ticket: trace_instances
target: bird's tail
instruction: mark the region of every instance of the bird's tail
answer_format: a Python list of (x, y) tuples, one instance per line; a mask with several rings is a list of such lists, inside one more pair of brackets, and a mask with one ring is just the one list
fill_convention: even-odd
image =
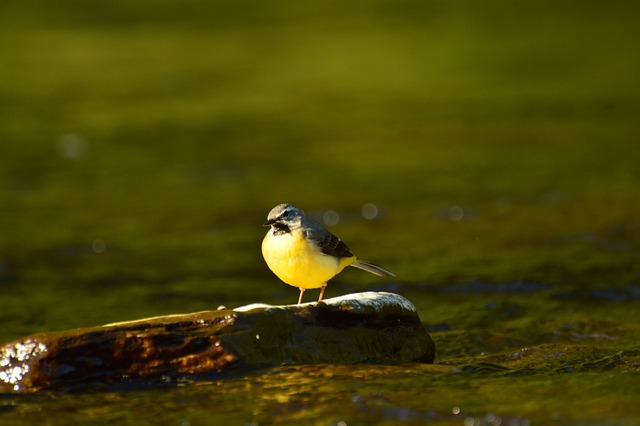
[(392, 277), (396, 275), (392, 273), (379, 266), (363, 261), (358, 260), (350, 265), (351, 266), (361, 269), (379, 276), (388, 277)]

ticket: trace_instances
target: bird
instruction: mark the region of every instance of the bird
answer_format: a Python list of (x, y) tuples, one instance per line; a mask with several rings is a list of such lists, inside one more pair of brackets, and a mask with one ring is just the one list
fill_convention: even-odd
[(310, 289), (320, 288), (318, 303), (322, 300), (328, 281), (348, 266), (358, 268), (382, 277), (394, 277), (394, 274), (381, 267), (359, 259), (353, 254), (346, 244), (320, 224), (308, 218), (302, 210), (290, 204), (284, 203), (276, 206), (269, 212), (264, 226), (270, 227), (262, 242), (262, 254), (270, 270), (280, 279), (287, 284), (299, 288), (300, 292), (298, 304), (301, 304), (305, 290)]

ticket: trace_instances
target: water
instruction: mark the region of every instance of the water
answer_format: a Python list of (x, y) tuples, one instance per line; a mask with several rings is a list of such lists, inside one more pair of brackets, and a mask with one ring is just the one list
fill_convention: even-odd
[(1, 57), (9, 58), (0, 71), (0, 342), (34, 333), (258, 302), (295, 303), (298, 291), (279, 282), (259, 255), (265, 215), (276, 204), (289, 201), (330, 226), (356, 254), (397, 274), (389, 281), (355, 270), (346, 271), (330, 283), (325, 297), (367, 290), (395, 291), (413, 301), (437, 345), (436, 365), (368, 366), (284, 366), (222, 381), (171, 384), (161, 389), (0, 397), (0, 424), (151, 423), (160, 419), (166, 424), (441, 424), (446, 425), (639, 424), (637, 404), (640, 276), (638, 257), (640, 96), (637, 53), (639, 10), (632, 2), (583, 3), (578, 11), (551, 3), (465, 3), (458, 8), (445, 2), (287, 4), (274, 7), (257, 2), (242, 7), (211, 2), (165, 5), (113, 1), (94, 6), (72, 1), (54, 8), (44, 2), (0, 6)]

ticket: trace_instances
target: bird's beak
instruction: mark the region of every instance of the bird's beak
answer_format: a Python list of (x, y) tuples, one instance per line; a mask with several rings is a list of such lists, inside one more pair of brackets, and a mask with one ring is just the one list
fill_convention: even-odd
[(267, 227), (273, 225), (271, 224), (275, 223), (275, 220), (266, 220), (268, 221), (264, 222), (263, 226)]

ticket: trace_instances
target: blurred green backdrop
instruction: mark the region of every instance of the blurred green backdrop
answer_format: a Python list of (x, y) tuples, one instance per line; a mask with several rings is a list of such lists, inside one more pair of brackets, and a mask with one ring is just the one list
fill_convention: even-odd
[[(158, 394), (112, 396), (106, 409), (102, 398), (5, 401), (2, 411), (15, 424), (41, 423), (83, 405), (74, 423), (90, 418), (136, 425), (135, 411), (198, 423), (197, 417), (236, 423), (355, 419), (357, 425), (379, 420), (440, 419), (442, 424), (461, 424), (458, 404), (473, 415), (508, 413), (512, 424), (607, 424), (636, 424), (638, 341), (640, 174), (640, 3), (633, 1), (429, 1), (271, 2), (249, 1), (2, 1), (0, 10), (0, 342), (37, 332), (258, 302), (293, 303), (298, 291), (281, 283), (265, 266), (259, 251), (267, 212), (276, 204), (290, 201), (321, 221), (328, 210), (340, 217), (332, 229), (360, 256), (396, 272), (396, 279), (384, 280), (351, 269), (330, 283), (327, 297), (363, 290), (397, 291), (415, 303), (438, 346), (438, 363), (449, 365), (482, 362), (523, 366), (524, 377), (507, 377), (500, 368), (461, 368), (482, 377), (453, 375), (442, 365), (404, 370), (361, 367), (356, 372), (278, 370), (256, 379)], [(373, 204), (378, 214), (365, 219), (362, 208)], [(329, 377), (325, 391), (317, 389), (315, 377)], [(310, 393), (320, 402), (308, 412)], [(429, 410), (417, 397), (429, 393)]]
[[(640, 76), (638, 9), (636, 2), (583, 2), (579, 8), (553, 1), (513, 2), (378, 1), (298, 3), (241, 2), (59, 1), (54, 3), (7, 1), (1, 6), (0, 21), (0, 210), (0, 315), (16, 327), (1, 333), (9, 338), (27, 332), (248, 302), (291, 302), (297, 291), (284, 286), (266, 269), (259, 251), (265, 213), (278, 202), (292, 202), (320, 219), (324, 210), (336, 210), (342, 219), (333, 229), (359, 255), (390, 268), (407, 288), (472, 281), (599, 285), (638, 283), (639, 149)], [(377, 278), (349, 272), (329, 287), (329, 296), (380, 284)], [(363, 220), (359, 210), (367, 203), (376, 204), (380, 214), (373, 220)]]
[[(0, 333), (11, 338), (26, 332), (214, 307), (221, 303), (292, 302), (297, 292), (281, 284), (265, 267), (259, 249), (266, 212), (280, 202), (292, 202), (320, 219), (324, 210), (336, 210), (342, 219), (333, 229), (357, 254), (395, 271), (401, 284), (416, 287), (480, 280), (484, 282), (529, 281), (560, 284), (638, 284), (638, 258), (640, 94), (639, 15), (637, 2), (583, 2), (579, 8), (554, 2), (512, 2), (378, 1), (302, 3), (237, 2), (63, 1), (8, 2), (0, 5), (0, 258), (1, 316), (16, 327)], [(378, 278), (348, 272), (329, 287), (329, 296), (380, 284)], [(367, 203), (376, 204), (380, 214), (373, 220), (363, 220), (359, 210)]]

